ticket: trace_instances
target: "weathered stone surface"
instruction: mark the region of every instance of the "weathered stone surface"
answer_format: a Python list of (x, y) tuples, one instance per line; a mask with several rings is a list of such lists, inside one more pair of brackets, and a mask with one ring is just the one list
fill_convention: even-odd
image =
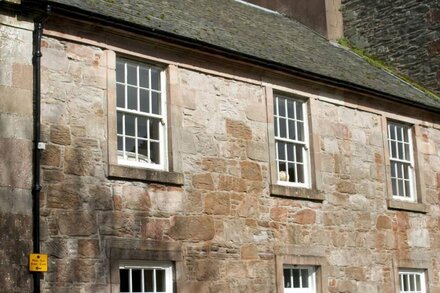
[(304, 209), (306, 210), (301, 210), (297, 212), (293, 215), (293, 221), (296, 223), (304, 225), (307, 225), (315, 223), (316, 217), (316, 213), (314, 210), (308, 209)]
[(63, 145), (69, 145), (71, 144), (71, 140), (70, 129), (68, 126), (62, 125), (52, 125), (50, 129), (50, 139), (52, 143)]
[(247, 244), (249, 245), (245, 245), (241, 246), (240, 251), (242, 260), (243, 259), (258, 259), (258, 251), (257, 246), (252, 244)]
[(50, 145), (46, 145), (46, 149), (44, 150), (43, 150), (41, 158), (42, 165), (57, 167), (59, 167), (61, 162), (61, 150), (57, 146), (49, 144)]
[(82, 176), (90, 176), (94, 174), (94, 170), (95, 166), (93, 160), (93, 155), (91, 151), (87, 149), (81, 148), (69, 148), (64, 149), (64, 173)]
[(221, 175), (223, 176), (220, 176), (218, 185), (217, 189), (219, 190), (226, 191), (230, 191), (245, 192), (247, 189), (246, 183), (243, 179), (231, 176), (227, 176)]
[(229, 215), (230, 213), (230, 196), (227, 194), (216, 192), (214, 193), (208, 193), (205, 197), (205, 211), (207, 214), (220, 215)]
[(122, 188), (122, 208), (125, 209), (144, 211), (148, 211), (151, 206), (151, 201), (147, 190), (143, 187), (127, 185)]
[(112, 192), (110, 188), (106, 186), (104, 186), (94, 185), (89, 188), (90, 202), (90, 204), (93, 210), (108, 210), (112, 209), (112, 202), (113, 204), (112, 196)]
[(31, 187), (32, 175), (32, 143), (30, 140), (8, 139), (0, 139), (0, 161), (0, 182), (0, 186), (6, 187), (25, 188), (29, 189)]
[(173, 220), (174, 223), (169, 232), (170, 237), (177, 240), (184, 240), (182, 239), (191, 240), (200, 240), (198, 241), (207, 240), (211, 240), (214, 236), (214, 222), (212, 217), (208, 216), (175, 216)]
[(68, 236), (89, 236), (97, 232), (97, 227), (96, 218), (93, 214), (86, 212), (76, 211), (78, 212), (63, 212), (57, 213), (56, 220), (59, 228), (59, 232), (63, 235)]
[(257, 163), (246, 161), (242, 161), (241, 163), (240, 161), (241, 172), (241, 176), (243, 179), (254, 180), (261, 180), (262, 176), (260, 167)]
[(234, 138), (246, 140), (251, 140), (252, 138), (252, 132), (250, 128), (242, 122), (241, 121), (237, 121), (229, 120), (230, 119), (226, 120), (226, 128), (227, 134), (233, 137)]
[(201, 189), (212, 190), (214, 189), (214, 185), (213, 180), (211, 174), (207, 173), (206, 174), (202, 174), (194, 175), (192, 178), (192, 184), (194, 188)]
[(47, 198), (47, 204), (48, 208), (58, 208), (74, 210), (75, 209), (79, 209), (81, 206), (81, 196), (79, 192), (78, 187), (74, 184), (68, 183), (70, 184), (66, 184), (60, 185), (61, 184), (53, 185), (48, 187)]
[(97, 240), (80, 239), (79, 241), (78, 239), (78, 255), (85, 258), (96, 258), (98, 257), (100, 252), (99, 247), (99, 241)]

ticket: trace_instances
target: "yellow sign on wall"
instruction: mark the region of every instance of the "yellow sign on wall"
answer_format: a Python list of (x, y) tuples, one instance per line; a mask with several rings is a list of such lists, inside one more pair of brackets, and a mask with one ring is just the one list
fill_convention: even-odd
[(48, 268), (48, 255), (46, 254), (30, 254), (29, 257), (29, 268), (30, 272), (47, 272)]

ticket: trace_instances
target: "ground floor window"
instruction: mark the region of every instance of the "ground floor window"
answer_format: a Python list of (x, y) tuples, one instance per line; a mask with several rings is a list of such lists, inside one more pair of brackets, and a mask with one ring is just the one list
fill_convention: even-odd
[(425, 270), (405, 269), (404, 269), (399, 270), (400, 293), (426, 293), (425, 274)]
[(119, 268), (120, 280), (120, 293), (127, 293), (138, 292), (141, 293), (173, 293), (173, 277), (172, 264), (168, 262), (143, 262), (129, 261), (131, 262), (121, 263)]
[(283, 273), (284, 293), (316, 293), (316, 271), (315, 267), (309, 266), (284, 265), (283, 269)]

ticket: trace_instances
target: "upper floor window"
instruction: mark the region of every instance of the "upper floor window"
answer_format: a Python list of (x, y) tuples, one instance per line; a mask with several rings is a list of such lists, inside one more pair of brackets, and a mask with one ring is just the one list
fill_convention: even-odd
[(117, 149), (118, 163), (120, 164), (138, 167), (143, 167), (162, 170), (166, 169), (166, 114), (165, 75), (162, 69), (146, 64), (121, 58), (117, 58), (116, 69), (116, 100), (117, 122)]
[(123, 293), (139, 292), (146, 293), (173, 293), (173, 284), (172, 267), (171, 263), (165, 262), (145, 262), (145, 264), (136, 264), (134, 261), (129, 263), (120, 265), (119, 271), (120, 279), (120, 292)]
[(416, 201), (415, 175), (414, 168), (414, 160), (412, 136), (411, 128), (406, 125), (393, 122), (388, 122), (388, 136), (389, 152), (391, 176), (392, 194), (395, 199), (410, 201)]
[(300, 99), (296, 99), (276, 94), (274, 101), (274, 119), (276, 152), (277, 180), (278, 184), (302, 187), (310, 187), (309, 168), (309, 147), (306, 103)]
[(303, 266), (295, 266), (287, 265), (289, 266), (284, 266), (283, 271), (284, 289), (284, 293), (313, 293), (317, 292), (316, 289), (315, 267)]
[(426, 293), (425, 274), (426, 273), (422, 270), (415, 270), (407, 269), (399, 271), (400, 293)]

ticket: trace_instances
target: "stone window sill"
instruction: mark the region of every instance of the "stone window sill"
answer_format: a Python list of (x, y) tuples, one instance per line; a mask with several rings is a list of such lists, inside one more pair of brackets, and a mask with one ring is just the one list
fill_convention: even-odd
[(181, 173), (155, 170), (130, 167), (118, 165), (109, 165), (108, 176), (111, 178), (135, 180), (158, 183), (176, 185), (180, 186), (184, 184), (184, 175)]
[(387, 204), (389, 209), (402, 210), (420, 213), (427, 213), (428, 209), (427, 205), (423, 203), (409, 202), (392, 199), (387, 199)]
[(270, 192), (272, 196), (286, 197), (289, 198), (296, 199), (300, 199), (323, 202), (325, 198), (324, 194), (320, 191), (316, 189), (312, 189), (293, 187), (289, 186), (277, 185), (272, 184), (270, 187)]

